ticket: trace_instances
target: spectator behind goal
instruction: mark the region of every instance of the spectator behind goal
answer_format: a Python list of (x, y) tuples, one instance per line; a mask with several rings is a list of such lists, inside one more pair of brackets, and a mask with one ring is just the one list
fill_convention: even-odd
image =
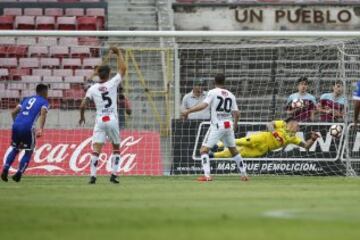
[[(316, 105), (316, 98), (311, 94), (307, 92), (309, 84), (309, 81), (307, 77), (301, 77), (297, 80), (297, 84), (298, 92), (292, 94), (288, 97), (286, 105), (286, 111), (288, 116), (291, 117), (300, 122), (307, 122), (314, 121), (315, 117)], [(293, 108), (292, 105), (293, 100), (297, 100), (295, 99), (301, 99), (305, 105), (301, 108)]]
[(339, 81), (336, 81), (333, 85), (333, 92), (327, 93), (322, 94), (318, 105), (318, 110), (320, 113), (320, 117), (321, 121), (330, 122), (339, 122), (343, 121), (344, 113), (345, 102), (345, 98), (343, 94), (343, 82)]
[[(191, 108), (200, 103), (202, 103), (205, 98), (206, 98), (207, 92), (203, 90), (203, 80), (201, 79), (195, 79), (192, 91), (188, 93), (183, 97), (182, 102), (181, 110), (183, 111)], [(188, 119), (202, 119), (206, 120), (210, 119), (210, 114), (209, 107), (208, 107), (201, 111), (189, 114)]]

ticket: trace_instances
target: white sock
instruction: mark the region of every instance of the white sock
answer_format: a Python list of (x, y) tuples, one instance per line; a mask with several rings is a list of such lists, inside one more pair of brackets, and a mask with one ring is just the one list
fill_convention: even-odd
[(119, 168), (120, 160), (120, 155), (118, 154), (113, 154), (112, 157), (112, 174), (115, 175), (117, 174)]
[(99, 156), (95, 155), (92, 155), (91, 158), (90, 173), (91, 176), (96, 177), (96, 174), (98, 162)]
[(235, 161), (241, 174), (242, 175), (246, 175), (246, 170), (245, 165), (241, 156), (239, 155), (241, 154), (238, 154), (234, 157), (233, 158)]
[(202, 166), (204, 171), (204, 175), (207, 177), (210, 177), (210, 163), (209, 156), (206, 152), (206, 154), (202, 154), (201, 156), (202, 162)]

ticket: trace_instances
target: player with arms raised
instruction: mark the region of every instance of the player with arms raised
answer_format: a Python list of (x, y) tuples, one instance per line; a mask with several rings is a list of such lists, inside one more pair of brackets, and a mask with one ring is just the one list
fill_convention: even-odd
[[(18, 170), (12, 177), (15, 182), (19, 182), (29, 163), (35, 147), (35, 137), (39, 137), (42, 136), (49, 105), (47, 98), (48, 92), (48, 86), (43, 84), (38, 84), (36, 87), (36, 95), (24, 98), (20, 104), (12, 111), (12, 117), (14, 121), (12, 128), (12, 149), (8, 155), (1, 175), (1, 179), (6, 182), (8, 181), (8, 174), (9, 170), (20, 150), (26, 150), (20, 162)], [(39, 128), (36, 134), (34, 125), (39, 117)]]
[(117, 171), (120, 163), (120, 143), (119, 128), (117, 112), (117, 90), (126, 71), (126, 66), (121, 51), (114, 47), (110, 49), (117, 57), (119, 73), (109, 80), (110, 74), (110, 67), (106, 65), (101, 66), (97, 69), (97, 73), (100, 79), (98, 83), (96, 83), (88, 89), (86, 95), (81, 104), (80, 109), (80, 118), (79, 123), (80, 125), (85, 123), (85, 112), (86, 106), (91, 100), (95, 103), (96, 109), (96, 115), (95, 124), (93, 132), (92, 143), (93, 150), (91, 158), (90, 171), (90, 184), (96, 184), (96, 169), (102, 148), (105, 143), (107, 138), (111, 141), (113, 150), (112, 159), (112, 173), (110, 178), (110, 182), (117, 184), (119, 183), (117, 175)]
[(237, 164), (241, 175), (241, 180), (245, 181), (249, 180), (242, 158), (236, 148), (234, 130), (236, 131), (238, 126), (237, 125), (239, 117), (239, 112), (235, 97), (231, 92), (224, 88), (225, 82), (225, 77), (222, 73), (215, 76), (215, 88), (209, 91), (203, 102), (193, 107), (182, 112), (182, 116), (186, 119), (189, 114), (195, 112), (200, 111), (210, 106), (211, 120), (211, 124), (207, 133), (204, 139), (204, 141), (200, 150), (204, 175), (198, 178), (198, 181), (212, 181), (210, 174), (209, 150), (221, 139), (229, 149), (233, 158)]

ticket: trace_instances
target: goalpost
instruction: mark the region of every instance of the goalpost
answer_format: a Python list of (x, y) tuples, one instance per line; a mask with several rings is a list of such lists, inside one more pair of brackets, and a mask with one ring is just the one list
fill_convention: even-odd
[[(39, 81), (50, 84), (50, 102), (53, 107), (50, 111), (45, 134), (38, 142), (28, 174), (39, 175), (88, 175), (90, 144), (94, 113), (93, 108), (87, 111), (87, 122), (84, 128), (77, 125), (79, 100), (83, 97), (95, 64), (87, 64), (92, 59), (101, 59), (111, 65), (114, 73), (116, 62), (108, 53), (109, 46), (117, 46), (123, 49), (128, 70), (123, 83), (123, 95), (119, 98), (121, 117), (126, 120), (122, 126), (122, 155), (121, 174), (142, 175), (193, 174), (202, 173), (199, 158), (199, 149), (209, 124), (208, 120), (192, 120), (184, 121), (179, 118), (181, 99), (185, 94), (191, 91), (196, 80), (202, 80), (204, 91), (213, 88), (213, 78), (216, 73), (225, 73), (228, 88), (236, 95), (241, 113), (239, 129), (235, 136), (242, 137), (257, 131), (264, 131), (268, 121), (287, 118), (285, 109), (287, 97), (297, 91), (296, 79), (306, 76), (310, 81), (309, 92), (319, 100), (321, 94), (332, 91), (334, 81), (342, 81), (346, 98), (344, 118), (336, 124), (343, 126), (343, 133), (340, 139), (331, 138), (328, 131), (333, 122), (321, 122), (317, 113), (314, 121), (301, 123), (300, 137), (307, 138), (309, 130), (318, 132), (322, 135), (309, 151), (291, 146), (259, 158), (245, 159), (249, 174), (340, 175), (357, 175), (360, 171), (360, 139), (352, 124), (352, 88), (359, 79), (360, 32), (322, 32), (300, 31), (296, 32), (250, 31), (245, 32), (137, 31), (0, 31), (0, 77), (1, 119), (0, 126), (1, 158), (5, 157), (9, 142), (11, 125), (10, 110), (23, 96), (33, 93), (34, 87)], [(236, 165), (229, 158), (211, 160), (212, 172), (220, 174), (236, 173)], [(99, 174), (108, 174), (110, 151), (107, 147), (101, 157)], [(66, 46), (68, 54), (55, 54), (53, 46)], [(73, 49), (87, 48), (89, 53), (73, 54)], [(47, 49), (42, 55), (32, 51), (36, 46)], [(66, 65), (67, 59), (76, 59), (81, 65)], [(130, 101), (131, 115), (127, 115), (123, 108), (129, 107)], [(55, 58), (58, 63), (50, 64)]]

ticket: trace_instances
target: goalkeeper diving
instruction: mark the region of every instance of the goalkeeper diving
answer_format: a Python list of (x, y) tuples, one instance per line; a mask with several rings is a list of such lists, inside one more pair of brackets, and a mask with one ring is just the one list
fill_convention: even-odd
[[(268, 152), (285, 147), (289, 144), (294, 144), (308, 150), (313, 144), (319, 136), (316, 132), (311, 132), (310, 138), (304, 142), (300, 137), (296, 136), (296, 134), (299, 130), (299, 125), (298, 121), (291, 117), (284, 120), (279, 120), (270, 122), (267, 126), (267, 131), (258, 132), (245, 137), (240, 138), (235, 140), (237, 150), (239, 151), (242, 157), (247, 158), (254, 158), (261, 157), (267, 154)], [(224, 144), (220, 141), (212, 150), (209, 154), (210, 158), (231, 158), (232, 156), (228, 148), (223, 149), (224, 148)], [(224, 150), (219, 151), (221, 149)]]

